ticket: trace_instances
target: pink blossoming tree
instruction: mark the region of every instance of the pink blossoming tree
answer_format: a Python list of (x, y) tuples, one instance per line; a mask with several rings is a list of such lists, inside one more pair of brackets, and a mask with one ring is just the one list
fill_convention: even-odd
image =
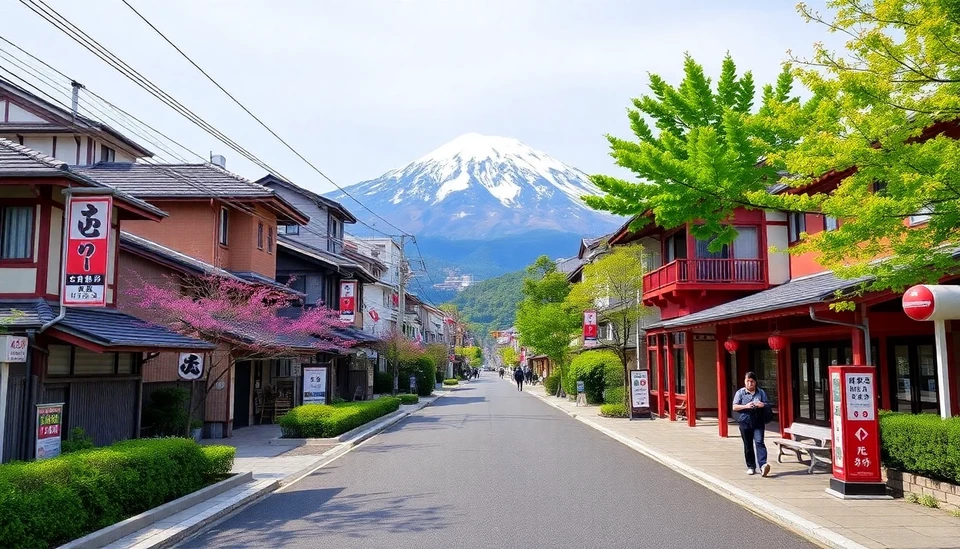
[(354, 341), (340, 336), (335, 329), (348, 326), (339, 319), (339, 312), (321, 306), (297, 309), (295, 315), (281, 315), (281, 310), (299, 306), (300, 296), (288, 288), (253, 284), (241, 280), (213, 275), (196, 277), (172, 277), (167, 279), (168, 284), (158, 285), (146, 282), (128, 292), (146, 319), (165, 326), (180, 334), (204, 340), (216, 345), (230, 344), (231, 353), (209, 353), (216, 357), (201, 379), (205, 382), (199, 401), (194, 398), (195, 388), (191, 388), (189, 421), (199, 409), (214, 386), (229, 370), (231, 361), (280, 359), (312, 355), (318, 352), (339, 352), (353, 345)]

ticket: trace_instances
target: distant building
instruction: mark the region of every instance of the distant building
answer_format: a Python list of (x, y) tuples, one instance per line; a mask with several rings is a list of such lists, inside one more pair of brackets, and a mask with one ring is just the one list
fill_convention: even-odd
[(434, 284), (434, 289), (453, 291), (460, 291), (474, 284), (473, 275), (452, 275), (447, 277), (442, 283)]

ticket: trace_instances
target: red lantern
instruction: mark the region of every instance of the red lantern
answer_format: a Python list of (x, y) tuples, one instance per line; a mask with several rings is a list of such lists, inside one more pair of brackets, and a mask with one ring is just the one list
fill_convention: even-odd
[(788, 339), (784, 336), (778, 334), (780, 333), (775, 333), (768, 338), (768, 345), (773, 351), (778, 352), (786, 348), (788, 344)]
[(728, 352), (732, 354), (737, 352), (739, 348), (739, 342), (731, 338), (724, 341), (724, 347)]

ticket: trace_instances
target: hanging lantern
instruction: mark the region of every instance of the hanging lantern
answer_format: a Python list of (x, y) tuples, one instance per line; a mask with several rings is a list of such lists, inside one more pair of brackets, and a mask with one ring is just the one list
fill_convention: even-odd
[(728, 338), (724, 343), (724, 347), (729, 353), (734, 354), (738, 351), (739, 347), (739, 343), (736, 339)]
[(788, 344), (788, 339), (784, 336), (780, 335), (779, 332), (775, 332), (767, 339), (769, 347), (774, 351), (778, 352), (786, 348)]

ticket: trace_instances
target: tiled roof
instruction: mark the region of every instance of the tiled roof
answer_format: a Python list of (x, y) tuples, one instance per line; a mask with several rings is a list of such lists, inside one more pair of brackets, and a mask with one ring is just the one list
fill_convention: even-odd
[(274, 191), (209, 163), (201, 164), (161, 164), (123, 163), (99, 163), (92, 166), (76, 167), (76, 171), (135, 196), (146, 198), (185, 197), (223, 197), (227, 198), (268, 197), (277, 196)]
[(573, 257), (566, 259), (559, 259), (556, 263), (558, 271), (562, 273), (568, 274), (574, 272), (581, 266), (582, 262), (578, 257)]
[(338, 269), (354, 271), (360, 280), (371, 283), (376, 282), (377, 278), (372, 275), (361, 265), (342, 256), (306, 244), (297, 240), (284, 235), (278, 235), (277, 242), (279, 248), (283, 248), (326, 264)]
[(839, 279), (831, 271), (805, 277), (794, 279), (779, 286), (688, 315), (651, 325), (647, 328), (671, 328), (703, 324), (800, 306), (815, 304), (832, 299), (838, 291), (845, 291), (853, 289), (870, 280), (870, 276), (853, 279)]
[(275, 288), (280, 289), (299, 296), (305, 295), (275, 280), (261, 274), (250, 271), (226, 271), (234, 276), (250, 283), (271, 286)]
[[(71, 308), (67, 309), (65, 317), (51, 328), (80, 338), (104, 347), (117, 347), (151, 349), (214, 349), (214, 345), (201, 340), (181, 335), (162, 327), (109, 308)], [(8, 300), (0, 301), (0, 318), (10, 315), (13, 310), (23, 311), (26, 315), (12, 324), (12, 328), (38, 328), (56, 317), (59, 311), (59, 305), (52, 305), (43, 300)]]
[(297, 193), (304, 197), (328, 208), (339, 212), (343, 217), (345, 223), (357, 223), (356, 217), (345, 208), (341, 203), (308, 190), (304, 188), (270, 174), (256, 181), (256, 183), (267, 187), (276, 186), (280, 186)]
[(114, 189), (114, 196), (121, 200), (160, 217), (165, 217), (166, 213), (152, 205), (117, 189), (111, 185), (103, 183), (96, 178), (86, 176), (69, 167), (66, 163), (0, 137), (0, 177), (62, 177), (70, 179), (91, 187)]

